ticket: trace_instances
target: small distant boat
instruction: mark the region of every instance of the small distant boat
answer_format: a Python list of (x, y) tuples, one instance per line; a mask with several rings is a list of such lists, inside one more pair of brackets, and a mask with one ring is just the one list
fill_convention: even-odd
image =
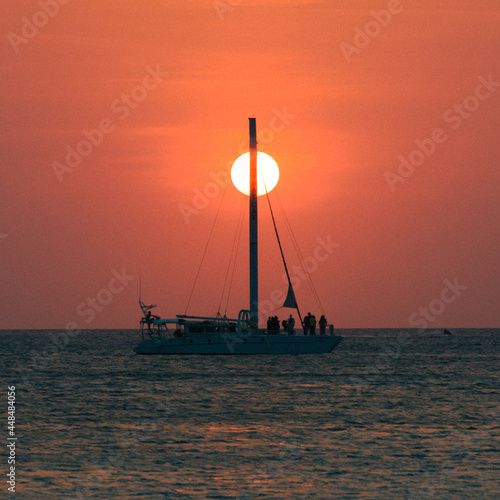
[[(143, 315), (140, 321), (142, 340), (134, 351), (139, 354), (220, 354), (248, 355), (265, 354), (309, 354), (330, 353), (343, 338), (334, 334), (333, 325), (324, 325), (319, 335), (303, 335), (294, 330), (282, 333), (278, 331), (258, 328), (258, 265), (257, 254), (258, 250), (257, 225), (257, 156), (256, 123), (255, 118), (249, 118), (250, 135), (250, 208), (249, 215), (250, 237), (250, 302), (249, 309), (242, 309), (236, 318), (230, 319), (218, 314), (214, 317), (178, 315), (171, 319), (164, 319), (150, 312), (157, 305), (147, 305), (139, 299)], [(288, 276), (289, 290), (283, 307), (296, 307), (301, 323), (302, 321), (290, 279)]]
[(446, 335), (455, 335), (455, 332), (451, 330), (445, 329), (444, 328), (443, 334)]

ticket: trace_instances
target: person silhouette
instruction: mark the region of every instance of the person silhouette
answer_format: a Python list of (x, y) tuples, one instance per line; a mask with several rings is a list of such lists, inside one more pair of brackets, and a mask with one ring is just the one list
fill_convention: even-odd
[(316, 320), (314, 315), (313, 314), (310, 318), (309, 331), (310, 329), (310, 335), (315, 335), (316, 324)]
[(325, 335), (326, 331), (326, 327), (327, 321), (324, 315), (322, 315), (318, 323), (319, 324), (320, 332), (321, 335)]
[(304, 335), (308, 335), (309, 333), (310, 323), (311, 315), (309, 311), (307, 315), (307, 316), (304, 317), (303, 323)]

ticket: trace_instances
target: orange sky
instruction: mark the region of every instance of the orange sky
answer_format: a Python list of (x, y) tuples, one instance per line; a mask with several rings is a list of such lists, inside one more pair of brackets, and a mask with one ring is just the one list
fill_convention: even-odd
[[(279, 162), (281, 178), (272, 198), (290, 267), (299, 264), (279, 208), (277, 195), (289, 219), (329, 320), (339, 327), (439, 327), (499, 327), (499, 214), (500, 4), (493, 0), (288, 1), (212, 0), (94, 1), (21, 0), (2, 5), (0, 12), (2, 70), (0, 155), (2, 178), (0, 232), (0, 328), (64, 328), (70, 321), (82, 328), (136, 328), (140, 312), (137, 302), (141, 268), (143, 300), (157, 304), (163, 317), (183, 313), (222, 194), (222, 189), (198, 213), (186, 212), (198, 190), (203, 191), (241, 152), (248, 133), (248, 116), (256, 116), (261, 148)], [(216, 314), (243, 195), (230, 185), (225, 192), (219, 219), (188, 312), (194, 314)], [(286, 291), (266, 206), (260, 203), (260, 300), (271, 300), (274, 290)], [(248, 303), (247, 229), (245, 225), (229, 313), (234, 315)], [(321, 313), (305, 281), (296, 275), (300, 282), (296, 293), (303, 312)], [(323, 260), (318, 260), (318, 237), (335, 245)], [(67, 163), (68, 147), (84, 154), (77, 167)], [(455, 281), (455, 293), (444, 288)]]

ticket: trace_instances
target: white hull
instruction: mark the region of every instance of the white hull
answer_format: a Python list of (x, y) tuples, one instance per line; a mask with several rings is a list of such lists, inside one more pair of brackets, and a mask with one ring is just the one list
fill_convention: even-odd
[(334, 335), (292, 336), (284, 334), (272, 335), (261, 335), (257, 334), (245, 337), (231, 336), (196, 337), (148, 339), (144, 340), (134, 349), (137, 354), (193, 354), (216, 355), (250, 355), (273, 354), (314, 354), (331, 352), (343, 337)]

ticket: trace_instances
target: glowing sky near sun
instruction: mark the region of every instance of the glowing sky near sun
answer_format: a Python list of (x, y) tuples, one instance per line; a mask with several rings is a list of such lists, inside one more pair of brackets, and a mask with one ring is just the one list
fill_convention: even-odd
[[(1, 9), (2, 58), (0, 151), (2, 178), (0, 204), (1, 302), (0, 328), (64, 328), (69, 322), (85, 328), (136, 328), (140, 311), (137, 303), (141, 270), (143, 300), (158, 304), (158, 313), (168, 317), (183, 312), (219, 205), (220, 216), (188, 312), (213, 315), (218, 309), (233, 238), (247, 200), (230, 182), (229, 169), (236, 158), (248, 150), (248, 116), (257, 118), (259, 150), (269, 154), (279, 163), (280, 181), (271, 194), (296, 286), (296, 296), (305, 311), (320, 312), (305, 279), (279, 206), (285, 211), (329, 320), (339, 327), (409, 327), (425, 319), (428, 328), (498, 326), (499, 163), (500, 77), (498, 50), (500, 39), (500, 6), (499, 2), (373, 0), (345, 2), (301, 0), (214, 2), (210, 0), (45, 2), (18, 0)], [(260, 239), (261, 299), (271, 308), (286, 289), (270, 222), (261, 203)], [(248, 302), (247, 235), (244, 231), (228, 312), (235, 314)], [(466, 287), (459, 295), (441, 295), (446, 280)], [(133, 278), (112, 281), (116, 274)]]

